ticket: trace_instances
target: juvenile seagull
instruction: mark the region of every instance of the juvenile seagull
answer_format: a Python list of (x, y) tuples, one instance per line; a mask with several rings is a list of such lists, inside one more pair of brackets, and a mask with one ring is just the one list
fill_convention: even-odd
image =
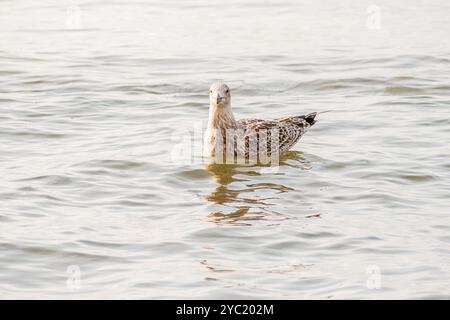
[(231, 109), (231, 96), (229, 87), (226, 84), (218, 82), (213, 84), (210, 88), (209, 96), (210, 102), (208, 125), (205, 138), (205, 151), (208, 156), (217, 156), (217, 153), (236, 155), (241, 155), (247, 158), (259, 152), (265, 152), (268, 156), (282, 153), (293, 147), (310, 126), (315, 123), (316, 112), (305, 115), (294, 116), (290, 116), (273, 120), (249, 119), (236, 120)]

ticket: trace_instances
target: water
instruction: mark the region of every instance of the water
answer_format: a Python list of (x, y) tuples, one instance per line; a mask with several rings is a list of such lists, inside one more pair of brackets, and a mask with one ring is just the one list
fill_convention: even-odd
[[(198, 1), (133, 2), (125, 1), (3, 1), (0, 13), (0, 200), (0, 298), (275, 298), (298, 299), (450, 298), (450, 238), (449, 199), (450, 193), (449, 124), (450, 82), (449, 5), (448, 1), (320, 1), (286, 2)], [(197, 148), (199, 138), (190, 135), (207, 121), (209, 84), (221, 78), (232, 88), (233, 107), (237, 116), (269, 118), (319, 111), (318, 122), (282, 160), (278, 171), (270, 172), (259, 167), (203, 165), (195, 154), (190, 158), (188, 151)]]

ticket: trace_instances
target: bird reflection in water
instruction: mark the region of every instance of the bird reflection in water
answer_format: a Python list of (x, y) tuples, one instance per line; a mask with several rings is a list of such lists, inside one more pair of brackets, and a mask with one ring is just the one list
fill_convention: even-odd
[[(267, 219), (269, 216), (284, 219), (287, 217), (269, 207), (276, 205), (269, 200), (279, 199), (275, 197), (264, 198), (251, 195), (260, 190), (271, 190), (276, 194), (289, 192), (295, 189), (278, 183), (274, 183), (274, 175), (282, 175), (282, 172), (268, 174), (261, 170), (264, 166), (258, 165), (216, 164), (207, 164), (205, 169), (212, 173), (218, 185), (211, 193), (204, 197), (215, 206), (218, 205), (225, 208), (222, 210), (216, 210), (209, 213), (208, 218), (216, 222), (225, 222), (247, 224), (252, 220), (256, 220)], [(306, 170), (310, 168), (310, 164), (301, 152), (295, 151), (289, 151), (279, 158), (279, 167), (289, 166), (301, 170)], [(258, 178), (267, 176), (267, 183)], [(257, 177), (258, 182), (252, 180)], [(237, 185), (233, 189), (231, 185)], [(238, 189), (239, 185), (244, 187)]]

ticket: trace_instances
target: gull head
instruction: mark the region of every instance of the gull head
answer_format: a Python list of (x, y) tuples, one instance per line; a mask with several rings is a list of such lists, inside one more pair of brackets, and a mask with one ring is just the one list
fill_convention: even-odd
[(229, 87), (225, 84), (220, 82), (218, 82), (211, 85), (209, 93), (210, 103), (211, 107), (226, 107), (230, 106), (231, 100), (231, 96)]

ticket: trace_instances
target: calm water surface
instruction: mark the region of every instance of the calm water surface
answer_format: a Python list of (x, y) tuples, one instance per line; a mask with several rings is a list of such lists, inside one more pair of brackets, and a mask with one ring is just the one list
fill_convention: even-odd
[[(290, 299), (389, 298), (450, 298), (450, 110), (449, 1), (375, 1), (333, 1), (246, 1), (107, 1), (4, 1), (0, 10), (0, 287), (0, 298), (285, 298)], [(231, 86), (236, 116), (269, 118), (319, 111), (318, 122), (282, 160), (278, 170), (272, 171), (256, 166), (203, 165), (196, 154), (201, 139), (194, 133), (205, 124), (208, 114), (208, 87), (219, 78)]]

